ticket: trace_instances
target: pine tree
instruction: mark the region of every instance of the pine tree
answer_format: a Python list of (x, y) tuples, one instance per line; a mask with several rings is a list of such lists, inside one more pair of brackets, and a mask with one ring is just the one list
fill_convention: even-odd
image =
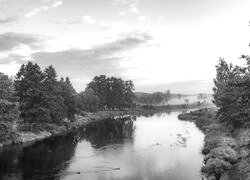
[(67, 76), (65, 80), (62, 77), (59, 83), (60, 91), (60, 95), (62, 96), (63, 100), (64, 107), (66, 114), (66, 115), (70, 120), (74, 120), (74, 116), (77, 112), (78, 114), (77, 103), (77, 96), (76, 92), (71, 83), (69, 78)]
[(49, 112), (42, 104), (44, 97), (44, 92), (42, 88), (42, 82), (44, 78), (44, 75), (40, 68), (36, 63), (29, 62), (25, 65), (22, 65), (20, 71), (17, 73), (15, 81), (15, 93), (19, 98), (19, 107), (20, 113), (21, 111), (20, 117), (24, 119), (24, 122), (29, 124), (33, 123), (44, 122), (49, 118)]
[(45, 97), (43, 100), (43, 104), (50, 112), (50, 118), (47, 120), (50, 122), (57, 123), (61, 123), (64, 117), (66, 116), (65, 109), (63, 102), (63, 98), (60, 93), (59, 86), (59, 84), (57, 80), (57, 74), (55, 70), (52, 66), (50, 66), (46, 68), (44, 72), (45, 78), (42, 84), (43, 89), (45, 96)]

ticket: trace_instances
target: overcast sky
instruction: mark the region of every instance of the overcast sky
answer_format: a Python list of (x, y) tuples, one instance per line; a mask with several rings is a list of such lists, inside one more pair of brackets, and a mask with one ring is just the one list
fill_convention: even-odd
[(53, 64), (57, 71), (59, 76), (69, 76), (78, 91), (84, 90), (87, 83), (96, 75), (105, 74), (133, 80), (137, 91), (151, 92), (169, 89), (173, 92), (188, 93), (211, 92), (212, 80), (215, 76), (215, 66), (221, 56), (227, 60), (236, 63), (242, 63), (239, 58), (241, 54), (249, 54), (250, 30), (249, 24), (250, 16), (250, 0), (244, 0), (111, 0), (0, 0), (0, 71), (13, 76), (24, 62), (32, 59), (43, 67)]

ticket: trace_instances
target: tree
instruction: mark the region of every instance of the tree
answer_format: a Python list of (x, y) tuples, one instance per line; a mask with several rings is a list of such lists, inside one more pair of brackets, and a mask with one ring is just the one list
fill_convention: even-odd
[(55, 70), (52, 66), (50, 66), (45, 69), (44, 74), (45, 77), (42, 83), (42, 85), (44, 93), (43, 106), (47, 108), (50, 112), (50, 119), (47, 120), (48, 122), (61, 123), (64, 117), (66, 117), (65, 109), (64, 100), (60, 93), (59, 84), (59, 83), (57, 80), (57, 74)]
[(103, 108), (104, 108), (107, 103), (108, 88), (107, 85), (108, 85), (107, 78), (105, 75), (101, 75), (99, 76), (95, 76), (92, 81), (88, 84), (87, 88), (93, 90), (96, 96), (97, 95), (99, 97), (100, 103), (100, 107)]
[(137, 103), (146, 104), (152, 104), (150, 105), (154, 104), (167, 103), (165, 102), (169, 101), (171, 94), (170, 96), (170, 91), (168, 90), (165, 92), (161, 92), (145, 93), (136, 93), (135, 96), (135, 100)]
[(77, 96), (76, 92), (71, 83), (69, 78), (67, 76), (65, 80), (62, 77), (61, 80), (59, 82), (59, 92), (63, 99), (64, 108), (66, 113), (66, 115), (70, 120), (74, 120), (74, 115), (78, 112), (77, 105)]
[(51, 123), (58, 123), (60, 124), (65, 117), (69, 118), (70, 120), (74, 120), (74, 115), (78, 112), (76, 105), (76, 92), (73, 87), (68, 77), (64, 80), (62, 77), (61, 81), (57, 81), (57, 74), (55, 70), (52, 66), (47, 67), (43, 72), (40, 68), (36, 63), (29, 62), (26, 64), (22, 65), (19, 72), (17, 73), (15, 81), (15, 93), (19, 100), (19, 109), (21, 113), (19, 117), (23, 118), (26, 124), (37, 123), (44, 123), (42, 122)]
[(28, 62), (27, 65), (23, 64), (20, 69), (16, 76), (15, 81), (15, 93), (19, 98), (19, 107), (20, 113), (21, 111), (20, 117), (24, 119), (24, 122), (30, 124), (34, 122), (45, 122), (49, 117), (49, 113), (48, 109), (44, 108), (42, 104), (44, 97), (44, 92), (42, 89), (42, 82), (44, 79), (44, 75), (40, 68), (36, 63)]
[(230, 124), (236, 127), (242, 126), (248, 119), (248, 111), (249, 107), (248, 100), (249, 89), (250, 85), (248, 68), (244, 67), (234, 66), (230, 63), (229, 65), (224, 59), (219, 59), (219, 63), (216, 67), (217, 74), (214, 80), (215, 87), (213, 89), (214, 92), (213, 97), (214, 98), (213, 103), (219, 108), (217, 113), (217, 117), (223, 122)]
[(87, 89), (89, 89), (93, 90), (94, 94), (99, 97), (100, 103), (100, 107), (103, 108), (113, 109), (117, 108), (119, 109), (128, 107), (132, 107), (134, 98), (133, 90), (134, 92), (134, 86), (132, 81), (125, 81), (120, 78), (112, 77), (107, 77), (104, 75), (99, 75), (101, 76), (97, 76), (88, 84)]
[(13, 100), (13, 96), (14, 88), (12, 80), (6, 75), (0, 72), (0, 99), (2, 99)]
[(14, 89), (12, 80), (6, 75), (2, 73), (0, 73), (0, 143), (5, 142), (9, 140), (17, 137), (17, 135), (14, 131), (14, 129), (13, 122), (17, 121), (19, 116), (18, 111), (17, 105), (15, 102), (15, 100), (17, 99), (13, 98), (13, 95)]
[(85, 111), (94, 111), (98, 110), (99, 106), (99, 101), (100, 103), (99, 97), (96, 95), (95, 94), (93, 90), (88, 88), (86, 88), (84, 92), (80, 92), (78, 98), (79, 99), (78, 102), (78, 106), (80, 110)]
[(11, 79), (6, 75), (2, 73), (0, 73), (0, 122), (3, 123), (3, 122), (10, 123), (18, 119), (18, 115), (17, 106), (15, 102), (16, 99), (13, 97), (14, 89), (13, 83)]
[(125, 81), (124, 96), (124, 98), (123, 103), (125, 107), (132, 107), (133, 105), (133, 104), (135, 97), (134, 92), (133, 94), (134, 89), (134, 85), (132, 81), (130, 80), (126, 81)]

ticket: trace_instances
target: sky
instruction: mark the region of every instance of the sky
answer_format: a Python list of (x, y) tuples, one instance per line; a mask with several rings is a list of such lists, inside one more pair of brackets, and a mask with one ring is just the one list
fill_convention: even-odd
[(69, 76), (76, 90), (81, 92), (94, 76), (103, 74), (122, 78), (126, 80), (130, 79), (134, 82), (136, 91), (150, 92), (170, 90), (170, 92), (191, 94), (198, 93), (211, 93), (215, 74), (215, 67), (220, 57), (236, 64), (244, 64), (243, 60), (238, 58), (243, 54), (249, 54), (250, 32), (249, 22), (250, 18), (250, 0), (244, 0), (122, 0), (0, 0), (0, 72), (13, 76), (17, 73), (20, 68), (21, 64), (31, 61), (38, 63), (43, 68), (52, 64), (57, 71), (59, 77)]

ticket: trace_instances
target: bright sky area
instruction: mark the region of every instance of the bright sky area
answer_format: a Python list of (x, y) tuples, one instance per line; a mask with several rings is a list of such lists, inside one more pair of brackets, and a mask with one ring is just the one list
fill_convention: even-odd
[(215, 72), (215, 67), (220, 57), (237, 64), (242, 64), (243, 60), (238, 58), (243, 54), (249, 54), (250, 30), (249, 24), (250, 16), (250, 0), (244, 0), (112, 0), (0, 0), (0, 71), (9, 75), (15, 75), (21, 65), (29, 60), (34, 61), (44, 67), (52, 64), (56, 69), (59, 76), (69, 76), (77, 91), (82, 91), (95, 75), (104, 74), (134, 80), (136, 91), (152, 92), (157, 91), (164, 91), (168, 89), (173, 92), (190, 94), (202, 92), (211, 94)]

